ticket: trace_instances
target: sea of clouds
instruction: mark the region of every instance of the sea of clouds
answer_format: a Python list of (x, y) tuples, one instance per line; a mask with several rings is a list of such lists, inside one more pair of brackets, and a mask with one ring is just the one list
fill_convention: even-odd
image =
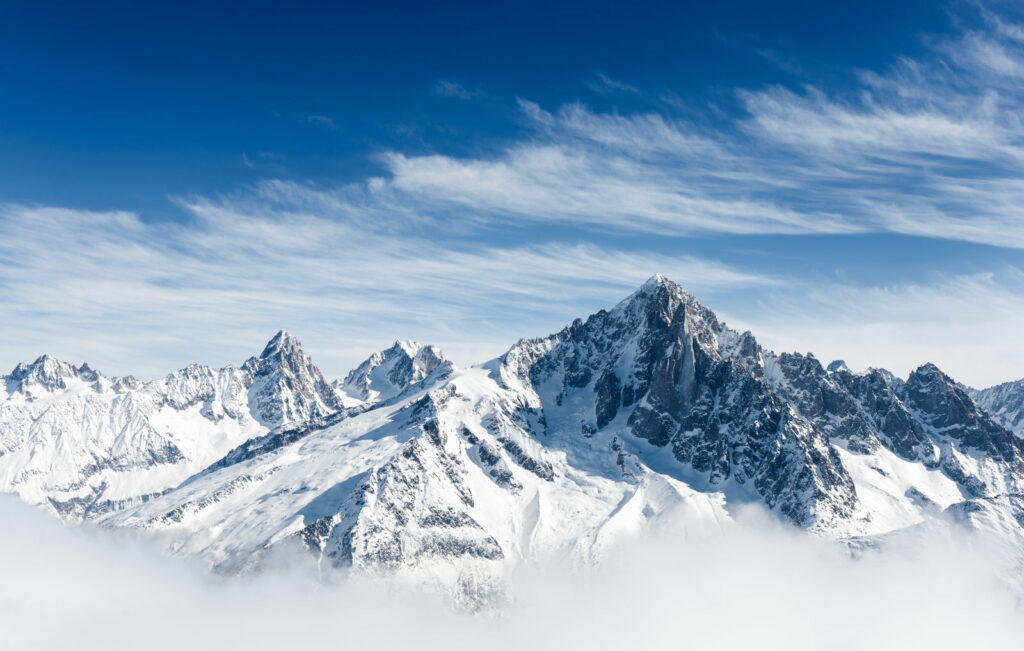
[(951, 535), (917, 536), (885, 547), (885, 551), (853, 554), (844, 546), (815, 539), (756, 514), (739, 517), (738, 524), (712, 534), (681, 536), (669, 525), (610, 550), (595, 568), (543, 562), (521, 569), (510, 579), (510, 601), (499, 609), (470, 614), (431, 594), (343, 578), (326, 583), (296, 566), (245, 577), (214, 576), (197, 565), (161, 556), (143, 541), (88, 527), (67, 527), (34, 508), (4, 496), (0, 508), (0, 648), (9, 649), (386, 649), (941, 649), (1024, 648), (1024, 610), (1001, 561), (978, 541)]

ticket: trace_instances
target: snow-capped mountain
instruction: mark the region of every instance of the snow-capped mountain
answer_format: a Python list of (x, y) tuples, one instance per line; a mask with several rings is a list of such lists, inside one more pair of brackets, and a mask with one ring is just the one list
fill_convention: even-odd
[(240, 365), (216, 369), (194, 364), (154, 382), (140, 383), (132, 377), (109, 378), (83, 364), (78, 368), (45, 355), (30, 364), (20, 364), (3, 380), (6, 393), (0, 407), (0, 487), (34, 503), (45, 504), (66, 518), (96, 517), (154, 497), (205, 468), (239, 446), (291, 426), (313, 422), (341, 410), (348, 397), (326, 381), (295, 338), (282, 330), (271, 339), (261, 354)]
[[(838, 363), (828, 372), (812, 355), (776, 354), (763, 350), (750, 333), (738, 333), (723, 326), (715, 315), (675, 284), (657, 276), (609, 313), (600, 312), (550, 337), (518, 344), (506, 355), (501, 369), (504, 383), (517, 387), (544, 416), (548, 427), (587, 438), (601, 431), (622, 431), (653, 446), (687, 470), (707, 489), (746, 493), (798, 525), (835, 536), (879, 533), (922, 518), (921, 503), (949, 504), (960, 499), (1018, 492), (1022, 468), (1021, 443), (981, 411), (959, 385), (928, 363), (917, 370), (904, 382), (879, 369), (856, 375)], [(907, 466), (912, 464), (917, 477), (909, 480)]]
[(1020, 437), (1024, 437), (1024, 379), (1020, 379), (981, 390), (971, 390), (970, 394), (977, 404), (992, 416), (995, 420)]
[(338, 388), (345, 394), (363, 402), (375, 402), (390, 399), (397, 395), (407, 387), (421, 381), (445, 361), (438, 347), (411, 341), (396, 341), (391, 348), (375, 353), (355, 369), (350, 372)]
[(928, 363), (901, 380), (882, 369), (853, 374), (842, 362), (823, 367), (813, 356), (763, 350), (751, 333), (731, 330), (693, 296), (657, 275), (624, 301), (545, 338), (520, 341), (501, 357), (473, 368), (457, 369), (434, 348), (400, 342), (365, 361), (341, 383), (327, 383), (293, 338), (279, 332), (260, 356), (236, 368), (190, 367), (157, 382), (138, 384), (44, 358), (5, 377), (8, 397), (0, 406), (1, 486), (65, 515), (152, 534), (174, 553), (198, 557), (225, 571), (255, 568), (278, 549), (305, 549), (323, 564), (335, 564), (448, 587), (457, 597), (477, 602), (500, 590), (506, 572), (525, 559), (556, 556), (583, 562), (600, 557), (614, 540), (641, 530), (667, 513), (681, 513), (690, 528), (719, 527), (740, 504), (759, 503), (793, 525), (832, 539), (862, 539), (912, 527), (943, 513), (982, 513), (1024, 540), (1016, 514), (1024, 480), (1024, 442), (982, 410), (966, 389)]

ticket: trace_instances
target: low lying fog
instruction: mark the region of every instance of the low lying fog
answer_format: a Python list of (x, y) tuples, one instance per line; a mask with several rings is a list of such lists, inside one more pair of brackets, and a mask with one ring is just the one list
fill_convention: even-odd
[(109, 532), (67, 527), (8, 496), (0, 504), (0, 649), (285, 649), (289, 648), (456, 649), (962, 649), (1024, 648), (1024, 610), (996, 564), (977, 542), (938, 535), (903, 543), (855, 560), (839, 545), (813, 540), (751, 513), (726, 532), (681, 541), (671, 526), (620, 547), (598, 568), (576, 569), (553, 563), (520, 571), (511, 582), (512, 602), (498, 614), (474, 615), (456, 612), (444, 602), (429, 596), (345, 582), (327, 586), (298, 571), (281, 571), (241, 578), (216, 577), (183, 561), (160, 557), (146, 545)]

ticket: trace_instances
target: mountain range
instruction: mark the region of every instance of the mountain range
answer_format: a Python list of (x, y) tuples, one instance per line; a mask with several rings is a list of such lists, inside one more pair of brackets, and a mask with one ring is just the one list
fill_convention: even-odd
[(669, 514), (694, 529), (724, 527), (744, 505), (756, 504), (809, 534), (854, 544), (870, 544), (942, 519), (994, 533), (1020, 558), (1024, 541), (1024, 380), (977, 391), (960, 384), (929, 363), (902, 379), (880, 368), (855, 373), (840, 361), (824, 365), (811, 354), (777, 353), (764, 349), (750, 332), (736, 332), (676, 283), (656, 275), (625, 300), (544, 338), (520, 340), (501, 356), (475, 367), (457, 368), (436, 347), (403, 341), (373, 355), (340, 381), (327, 381), (291, 334), (279, 331), (259, 355), (221, 370), (194, 364), (153, 382), (110, 376), (45, 355), (0, 379), (0, 491), (13, 493), (70, 523), (86, 521), (151, 537), (171, 554), (197, 558), (221, 572), (250, 572), (295, 549), (324, 568), (341, 567), (442, 588), (469, 605), (497, 598), (510, 572), (524, 561), (549, 557), (589, 563)]

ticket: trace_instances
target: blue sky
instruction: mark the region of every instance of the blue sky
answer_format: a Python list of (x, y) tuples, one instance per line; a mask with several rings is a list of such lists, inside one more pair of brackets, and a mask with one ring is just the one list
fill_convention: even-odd
[(516, 3), (503, 6), (303, 3), (6, 3), (0, 30), (0, 267), (0, 363), (6, 368), (46, 351), (108, 371), (154, 377), (191, 361), (238, 364), (282, 326), (296, 333), (328, 375), (337, 376), (396, 337), (438, 343), (462, 364), (499, 354), (520, 336), (539, 336), (620, 299), (656, 271), (679, 281), (736, 327), (749, 328), (769, 347), (845, 358), (852, 367), (885, 366), (901, 374), (929, 360), (962, 381), (980, 386), (1024, 376), (1024, 110), (1024, 14), (1012, 4), (889, 2), (873, 3)]

